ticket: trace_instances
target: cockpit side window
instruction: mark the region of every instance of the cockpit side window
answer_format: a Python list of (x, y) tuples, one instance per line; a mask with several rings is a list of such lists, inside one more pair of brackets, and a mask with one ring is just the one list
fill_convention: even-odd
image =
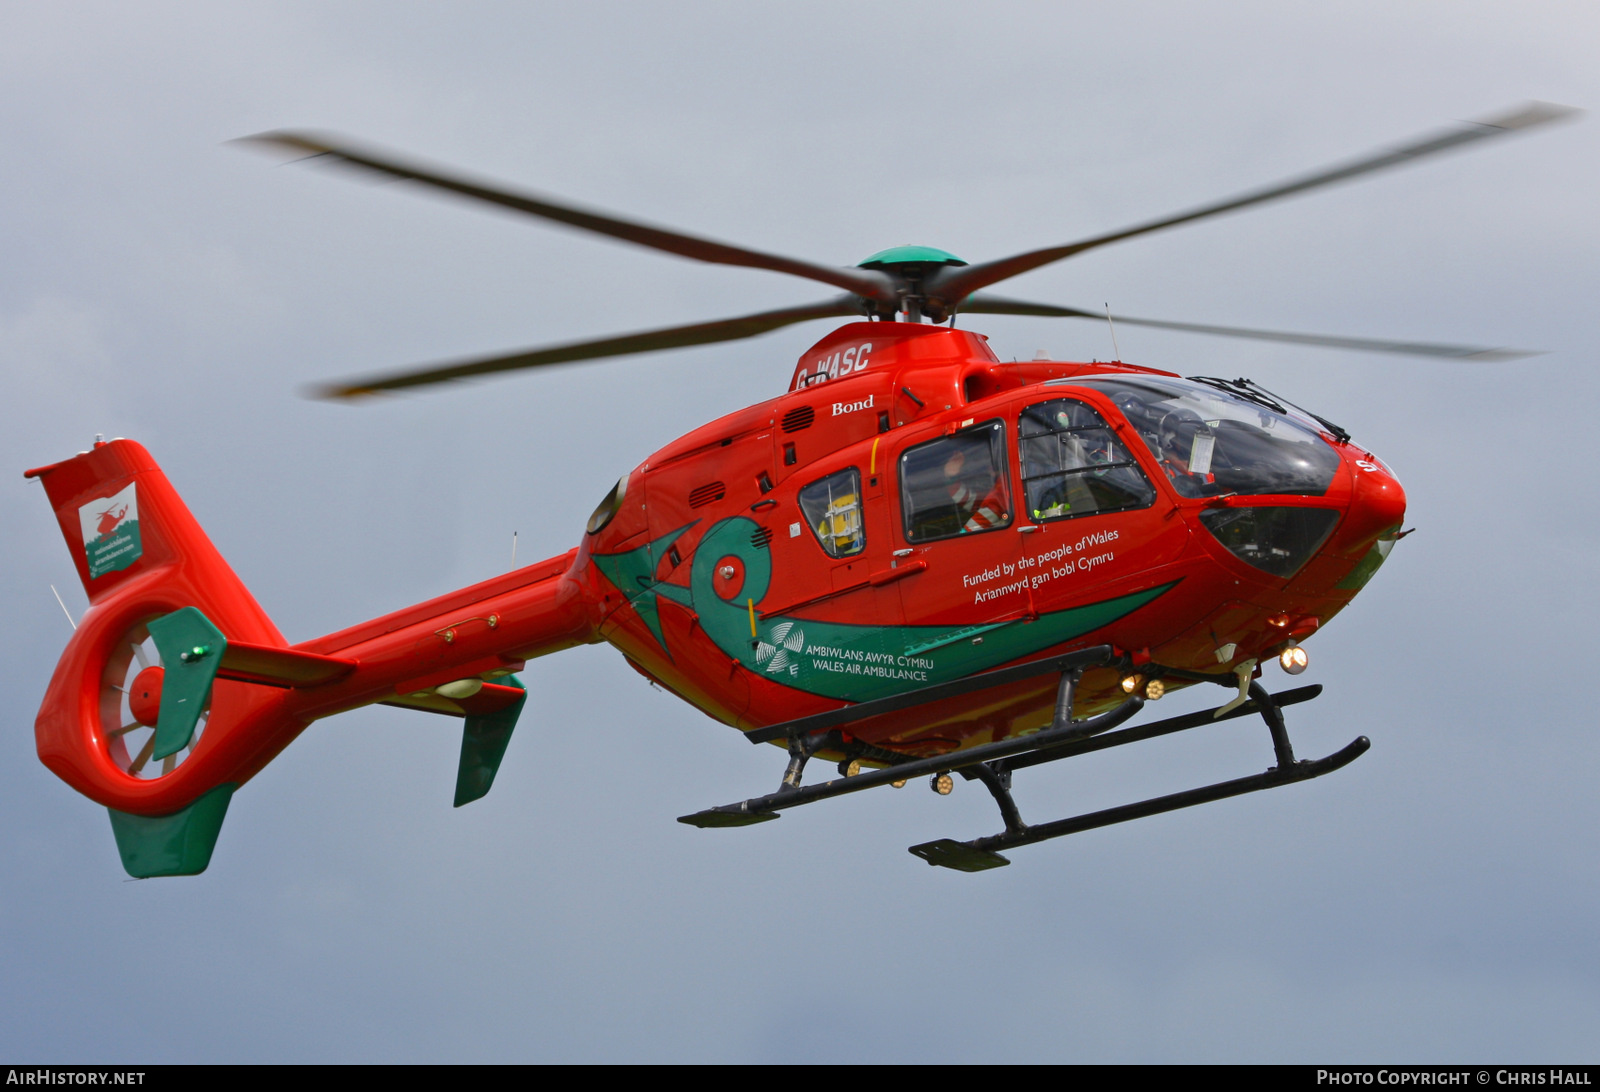
[(997, 529), (1011, 524), (1011, 507), (1008, 491), (1004, 425), (998, 419), (909, 449), (900, 458), (900, 483), (907, 541), (920, 542)]
[(798, 499), (803, 515), (825, 552), (836, 559), (859, 554), (866, 545), (861, 504), (860, 473), (852, 466), (800, 489)]
[(1071, 399), (1059, 399), (1024, 407), (1019, 422), (1023, 482), (1029, 514), (1038, 522), (1147, 507), (1155, 501), (1155, 491), (1126, 447), (1115, 436), (1098, 413), (1087, 404)]

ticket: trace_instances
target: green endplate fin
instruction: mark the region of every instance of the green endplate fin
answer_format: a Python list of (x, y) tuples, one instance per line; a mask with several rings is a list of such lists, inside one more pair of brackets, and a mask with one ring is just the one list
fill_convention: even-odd
[(232, 783), (225, 783), (210, 790), (181, 811), (171, 815), (156, 817), (140, 816), (107, 809), (124, 869), (133, 878), (197, 875), (207, 868), (232, 795), (238, 786)]
[(1355, 592), (1362, 590), (1386, 559), (1394, 544), (1394, 540), (1386, 540), (1379, 539), (1368, 551), (1354, 569), (1334, 586), (1339, 589)]
[(153, 758), (163, 759), (189, 746), (198, 719), (208, 703), (211, 688), (227, 644), (224, 634), (199, 610), (191, 605), (148, 623), (148, 628), (160, 654), (164, 673), (158, 719), (154, 739)]
[(902, 264), (919, 263), (962, 266), (969, 264), (955, 255), (938, 248), (913, 245), (906, 245), (887, 249), (876, 253), (859, 263), (859, 268), (878, 268)]
[(527, 697), (525, 685), (515, 675), (496, 680), (501, 685), (515, 686), (523, 691), (522, 697), (492, 714), (467, 717), (464, 727), (454, 802), (455, 808), (484, 797), (490, 790)]

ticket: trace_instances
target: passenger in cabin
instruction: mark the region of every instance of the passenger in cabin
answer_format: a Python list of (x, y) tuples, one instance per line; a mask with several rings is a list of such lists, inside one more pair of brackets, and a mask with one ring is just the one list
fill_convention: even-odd
[(907, 541), (920, 542), (986, 531), (1007, 526), (1011, 520), (1004, 427), (1000, 421), (993, 421), (909, 448), (900, 458), (900, 476)]
[(963, 520), (962, 531), (966, 533), (988, 530), (1006, 523), (1005, 496), (1001, 481), (991, 472), (976, 479), (962, 473), (966, 468), (966, 453), (958, 447), (945, 463), (944, 470), (949, 494)]

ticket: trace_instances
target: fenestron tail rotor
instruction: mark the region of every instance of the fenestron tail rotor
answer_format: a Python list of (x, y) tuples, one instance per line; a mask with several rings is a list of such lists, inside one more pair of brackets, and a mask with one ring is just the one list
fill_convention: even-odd
[[(972, 265), (936, 248), (905, 246), (881, 252), (854, 267), (833, 267), (739, 247), (582, 208), (562, 200), (535, 195), (326, 134), (280, 131), (244, 138), (243, 143), (364, 170), (650, 248), (705, 262), (764, 269), (829, 284), (849, 294), (830, 300), (744, 316), (486, 356), (325, 385), (312, 392), (323, 397), (344, 398), (502, 372), (749, 338), (802, 321), (860, 315), (868, 318), (943, 321), (958, 312), (1100, 319), (1103, 313), (975, 294), (1001, 281), (1102, 246), (1293, 196), (1576, 115), (1573, 108), (1535, 102), (1278, 183), (1140, 224), (1073, 242)], [(1347, 350), (1478, 361), (1515, 359), (1530, 352), (1447, 344), (1313, 334), (1117, 316), (1121, 323), (1178, 331)]]
[(158, 712), (165, 673), (161, 653), (146, 623), (140, 623), (131, 628), (113, 645), (102, 678), (99, 699), (101, 738), (111, 760), (119, 769), (133, 777), (148, 780), (169, 775), (189, 757), (205, 729), (210, 710), (201, 713), (187, 742), (172, 754), (156, 756)]

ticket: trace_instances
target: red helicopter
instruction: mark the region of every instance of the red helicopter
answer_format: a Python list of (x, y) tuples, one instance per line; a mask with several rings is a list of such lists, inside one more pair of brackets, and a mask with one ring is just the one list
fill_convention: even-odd
[[(971, 872), (1009, 864), (1001, 849), (1312, 778), (1343, 767), (1369, 748), (1366, 736), (1317, 761), (1296, 758), (1280, 711), (1320, 694), (1320, 685), (1270, 693), (1259, 680), (1270, 659), (1294, 676), (1308, 665), (1304, 643), (1360, 592), (1401, 536), (1406, 496), (1390, 469), (1342, 428), (1245, 379), (1193, 378), (1124, 363), (1002, 362), (981, 335), (955, 327), (958, 313), (1106, 319), (1108, 314), (988, 296), (983, 290), (1006, 278), (1110, 243), (1266, 202), (1565, 117), (1569, 108), (1534, 104), (1286, 182), (1097, 237), (972, 266), (935, 247), (894, 247), (846, 269), (769, 255), (575, 208), (325, 137), (276, 132), (249, 139), (707, 262), (773, 270), (827, 283), (845, 294), (813, 305), (344, 382), (321, 393), (345, 398), (516, 369), (745, 338), (809, 319), (852, 318), (801, 356), (785, 394), (714, 421), (669, 444), (620, 479), (591, 516), (579, 546), (563, 554), (329, 635), (290, 645), (213, 546), (150, 454), (122, 438), (25, 474), (43, 482), (91, 603), (52, 677), (35, 725), (40, 759), (69, 785), (108, 808), (123, 864), (134, 877), (196, 874), (207, 866), (231, 796), (315, 720), (374, 702), (465, 718), (455, 805), (488, 793), (527, 696), (515, 673), (531, 659), (583, 643), (610, 642), (638, 672), (756, 742), (785, 746), (789, 757), (776, 792), (680, 817), (699, 828), (753, 824), (825, 798), (922, 777), (946, 795), (955, 775), (980, 782), (996, 799), (1005, 829), (987, 838), (930, 841), (910, 849), (931, 864)], [(1275, 758), (1266, 772), (1059, 821), (1026, 824), (1010, 792), (1014, 771), (1250, 714), (1266, 722)], [(1295, 334), (1120, 317), (1122, 323), (1284, 342), (1460, 359), (1515, 355), (1461, 346)], [(1216, 709), (1128, 727), (1145, 703), (1194, 684), (1220, 684), (1233, 694)], [(805, 783), (811, 758), (836, 765), (837, 777)]]

